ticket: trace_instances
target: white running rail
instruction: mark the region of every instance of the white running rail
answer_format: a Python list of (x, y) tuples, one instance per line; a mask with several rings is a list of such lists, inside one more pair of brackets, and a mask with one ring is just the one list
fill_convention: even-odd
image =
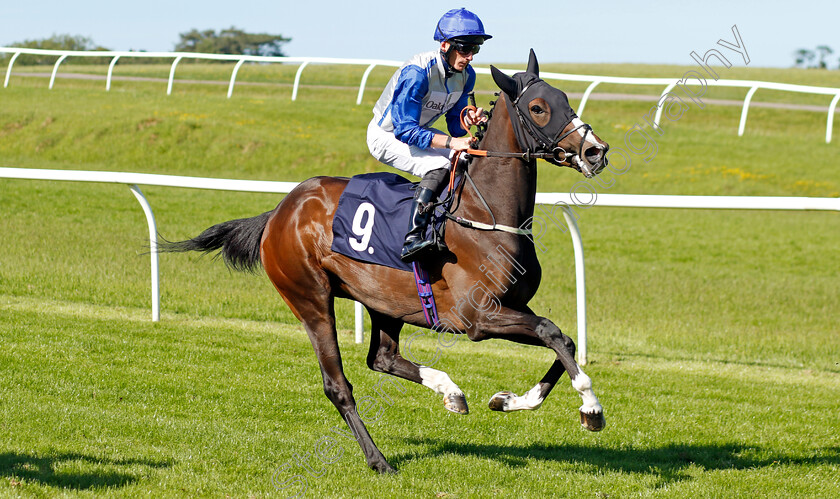
[[(286, 194), (299, 184), (292, 182), (258, 181), (115, 172), (13, 168), (0, 167), (0, 178), (114, 183), (128, 185), (138, 200), (145, 213), (149, 230), (151, 265), (152, 321), (160, 321), (159, 275), (157, 245), (157, 230), (152, 209), (137, 184), (147, 185), (247, 192), (256, 192)], [(595, 206), (628, 207), (732, 209), (785, 210), (817, 210), (840, 211), (840, 198), (781, 197), (714, 196), (598, 194)], [(538, 193), (536, 199), (537, 204), (561, 206), (572, 238), (575, 258), (578, 333), (577, 352), (579, 364), (585, 365), (587, 360), (587, 333), (586, 318), (585, 269), (582, 239), (575, 218), (568, 207), (579, 203), (571, 194), (557, 193)], [(362, 304), (355, 302), (355, 337), (357, 344), (364, 340)]]
[[(58, 68), (67, 57), (96, 57), (111, 58), (106, 79), (106, 90), (110, 90), (114, 66), (120, 58), (156, 58), (173, 59), (168, 79), (167, 94), (171, 94), (177, 65), (183, 58), (229, 61), (235, 63), (228, 86), (228, 99), (232, 96), (238, 71), (245, 62), (300, 64), (295, 77), (291, 99), (296, 101), (303, 69), (311, 63), (319, 64), (362, 65), (367, 66), (360, 83), (356, 103), (361, 104), (369, 75), (376, 66), (399, 67), (403, 64), (398, 61), (363, 59), (350, 59), (311, 57), (275, 57), (175, 52), (80, 51), (52, 50), (6, 47), (0, 47), (0, 53), (12, 54), (5, 75), (4, 88), (8, 86), (14, 62), (22, 54), (33, 54), (59, 57), (53, 68), (49, 88), (53, 88)], [(739, 126), (738, 135), (742, 136), (745, 129), (749, 106), (755, 93), (759, 89), (832, 96), (827, 115), (825, 142), (831, 143), (835, 112), (840, 100), (840, 88), (836, 88), (744, 80), (709, 80), (704, 83), (713, 86), (745, 88), (749, 89), (744, 99)], [(540, 72), (542, 79), (567, 81), (590, 82), (577, 108), (578, 115), (582, 115), (589, 98), (599, 84), (651, 85), (664, 87), (658, 103), (682, 80), (663, 78), (639, 78)], [(664, 106), (657, 105), (654, 121), (654, 126), (659, 126)], [(489, 75), (491, 71), (487, 68), (475, 67), (476, 74)], [(683, 83), (700, 86), (699, 80), (692, 78)], [(517, 70), (502, 70), (512, 74)]]
[(176, 68), (181, 60), (186, 58), (191, 59), (223, 61), (235, 62), (229, 83), (227, 97), (232, 96), (239, 69), (245, 62), (301, 64), (296, 73), (292, 94), (292, 101), (296, 100), (303, 69), (309, 64), (363, 65), (367, 66), (362, 78), (357, 99), (357, 104), (361, 103), (367, 81), (370, 73), (377, 66), (400, 67), (402, 63), (395, 61), (368, 59), (353, 59), (310, 57), (278, 57), (214, 54), (182, 52), (139, 52), (117, 51), (74, 51), (0, 47), (0, 52), (13, 54), (7, 67), (4, 83), (4, 88), (8, 87), (14, 62), (22, 54), (57, 56), (48, 88), (53, 88), (59, 66), (68, 56), (111, 58), (106, 78), (106, 91), (110, 90), (114, 67), (120, 58), (149, 58), (172, 59), (167, 86), (167, 96), (172, 93)]

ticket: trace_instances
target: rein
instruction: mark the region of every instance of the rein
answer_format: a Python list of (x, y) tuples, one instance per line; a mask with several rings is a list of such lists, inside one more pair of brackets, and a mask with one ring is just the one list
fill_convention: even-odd
[(453, 215), (452, 212), (458, 209), (450, 209), (455, 200), (455, 191), (458, 191), (458, 203), (465, 184), (461, 183), (455, 189), (455, 183), (461, 150), (453, 156), (452, 161), (451, 173), (448, 192), (446, 197), (442, 200), (431, 204), (432, 210), (437, 207), (442, 207), (444, 216), (448, 219), (464, 227), (472, 229), (490, 231), (500, 231), (520, 235), (524, 235), (529, 236), (533, 233), (531, 229), (524, 229), (496, 223), (495, 216), (491, 208), (465, 168), (463, 171), (463, 176), (472, 187), (484, 208), (491, 217), (492, 223), (490, 224), (472, 220)]
[(525, 235), (529, 236), (533, 233), (531, 229), (524, 229), (496, 223), (495, 217), (492, 210), (475, 184), (468, 172), (465, 170), (463, 174), (466, 179), (470, 184), (484, 207), (489, 214), (492, 220), (492, 224), (488, 224), (453, 215), (448, 209), (443, 212), (446, 218), (455, 222), (464, 227), (473, 229), (491, 231), (500, 231), (520, 235)]

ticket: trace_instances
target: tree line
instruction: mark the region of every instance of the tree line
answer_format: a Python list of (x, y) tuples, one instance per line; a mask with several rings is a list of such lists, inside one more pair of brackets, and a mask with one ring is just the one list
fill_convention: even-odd
[[(834, 52), (828, 45), (819, 45), (813, 50), (801, 48), (794, 53), (795, 67), (825, 69), (829, 69), (829, 64), (828, 57), (832, 55)], [(837, 69), (840, 69), (840, 60), (838, 60), (838, 64)]]
[[(292, 39), (284, 36), (264, 33), (249, 33), (235, 27), (216, 31), (211, 29), (201, 31), (194, 29), (180, 34), (180, 40), (173, 49), (178, 52), (208, 53), (237, 55), (284, 56), (283, 46)], [(8, 44), (12, 47), (58, 50), (87, 51), (108, 51), (112, 49), (97, 45), (89, 37), (61, 34), (42, 39), (25, 40)], [(14, 63), (25, 65), (53, 65), (57, 57), (32, 54), (21, 54)], [(104, 57), (93, 57), (75, 58), (73, 63), (84, 64), (107, 64), (110, 58)], [(171, 62), (171, 58), (138, 58), (132, 60), (132, 63), (150, 64)], [(11, 54), (0, 54), (0, 59), (10, 58)]]

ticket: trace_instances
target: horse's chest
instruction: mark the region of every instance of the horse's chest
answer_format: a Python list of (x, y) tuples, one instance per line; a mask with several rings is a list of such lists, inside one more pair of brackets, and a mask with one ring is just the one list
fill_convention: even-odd
[(541, 268), (534, 252), (523, 251), (520, 247), (517, 252), (509, 250), (499, 244), (488, 253), (478, 267), (480, 274), (481, 280), (492, 293), (503, 303), (518, 304), (524, 305), (535, 295), (541, 280)]

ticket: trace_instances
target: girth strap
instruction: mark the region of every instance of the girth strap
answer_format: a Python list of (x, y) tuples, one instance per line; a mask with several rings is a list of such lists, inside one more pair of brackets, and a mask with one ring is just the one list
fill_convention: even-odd
[(415, 261), (412, 264), (417, 289), (425, 319), (430, 328), (434, 327), (439, 321), (438, 315), (428, 272), (423, 268), (419, 262)]

